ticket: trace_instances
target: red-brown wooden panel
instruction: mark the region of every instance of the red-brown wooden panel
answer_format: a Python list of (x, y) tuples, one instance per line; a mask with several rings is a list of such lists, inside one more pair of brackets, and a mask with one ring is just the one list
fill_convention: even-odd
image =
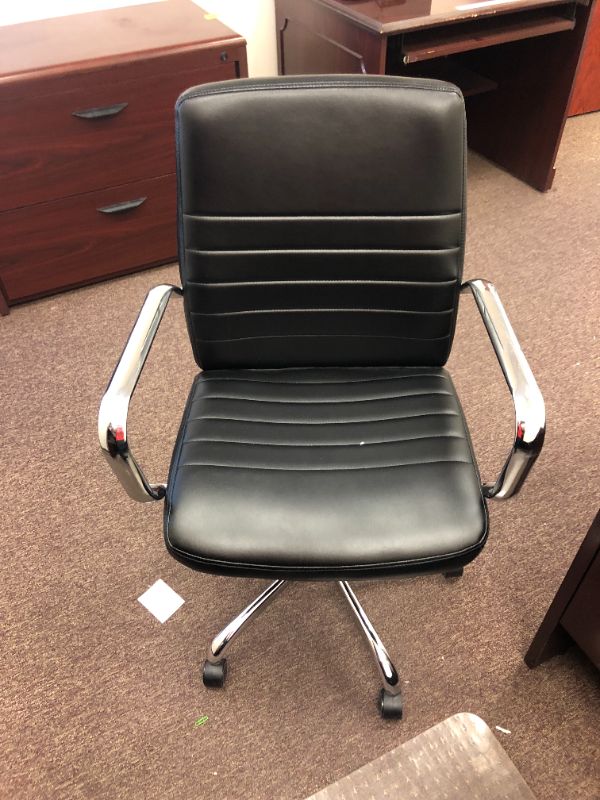
[(445, 28), (437, 28), (406, 34), (402, 47), (406, 64), (470, 51), (509, 42), (532, 38), (575, 28), (574, 20), (543, 10), (479, 20)]
[[(104, 64), (127, 64), (138, 59), (158, 54), (183, 52), (205, 46), (213, 48), (244, 43), (241, 37), (222, 23), (212, 14), (207, 14), (191, 0), (162, 0), (162, 1), (69, 15), (0, 27), (0, 85), (7, 85), (27, 77), (38, 79), (47, 72), (78, 75), (84, 70)], [(47, 0), (39, 6), (52, 4)]]
[(550, 35), (510, 43), (497, 47), (490, 47), (464, 54), (466, 66), (498, 83), (498, 90), (467, 98), (468, 136), (470, 146), (514, 175), (541, 191), (550, 190), (554, 176), (554, 164), (561, 139), (570, 95), (589, 16), (589, 7), (578, 5), (576, 9), (575, 28)]
[[(159, 263), (165, 263), (176, 258), (176, 197), (175, 174), (7, 212), (0, 213), (0, 276), (11, 303)], [(146, 198), (137, 208), (119, 213), (103, 213), (97, 209)]]
[(352, 73), (364, 71), (375, 74), (384, 74), (387, 38), (358, 26), (351, 20), (318, 2), (294, 0), (276, 0), (276, 20), (278, 39), (278, 49), (279, 73), (283, 75), (329, 73)]
[[(198, 69), (149, 75), (145, 80), (123, 81), (123, 70), (105, 69), (89, 75), (81, 87), (57, 94), (29, 94), (3, 103), (0, 91), (0, 126), (2, 145), (0, 149), (0, 211), (126, 183), (172, 172), (175, 168), (174, 149), (174, 104), (179, 94), (185, 89), (196, 84), (236, 77), (236, 62), (221, 62), (217, 51), (198, 52)], [(124, 103), (128, 104), (114, 115), (89, 119), (73, 116), (73, 112), (87, 112), (91, 109), (107, 110)]]
[(569, 110), (570, 116), (600, 110), (600, 0), (595, 0), (595, 4), (589, 24), (586, 41), (582, 55)]

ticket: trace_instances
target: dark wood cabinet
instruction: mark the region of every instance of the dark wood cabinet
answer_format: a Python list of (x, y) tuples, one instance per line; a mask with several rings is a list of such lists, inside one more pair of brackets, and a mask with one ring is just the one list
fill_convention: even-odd
[(390, 3), (379, 0), (275, 0), (278, 35), (279, 69), (282, 74), (314, 74), (332, 72), (383, 74), (440, 78), (458, 84), (466, 98), (469, 145), (523, 181), (543, 192), (552, 186), (555, 163), (590, 14), (600, 0), (565, 2), (558, 0), (518, 0), (506, 2), (470, 0), (458, 4), (452, 0), (399, 0)]
[(0, 312), (7, 312), (7, 305), (115, 275), (176, 259), (176, 211), (174, 133), (174, 106), (177, 96), (190, 85), (247, 76), (245, 41), (189, 0), (169, 0), (163, 2), (71, 16), (0, 28), (0, 296)]
[(595, 518), (539, 628), (525, 657), (528, 666), (534, 667), (556, 654), (564, 651), (570, 644), (575, 643), (584, 651), (599, 670), (600, 668), (600, 510)]

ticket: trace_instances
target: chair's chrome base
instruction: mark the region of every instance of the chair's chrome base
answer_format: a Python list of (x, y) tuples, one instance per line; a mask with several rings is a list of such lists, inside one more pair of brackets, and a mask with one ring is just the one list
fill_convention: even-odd
[(386, 649), (381, 640), (347, 581), (340, 581), (339, 586), (343, 594), (349, 603), (357, 621), (371, 648), (377, 664), (384, 690), (392, 695), (399, 694), (401, 690), (399, 677)]
[[(382, 684), (380, 696), (380, 710), (383, 717), (390, 718), (402, 718), (401, 687), (399, 677), (386, 649), (353, 591), (347, 581), (339, 581), (338, 584), (371, 648), (376, 661)], [(217, 635), (212, 641), (203, 670), (203, 682), (208, 687), (223, 687), (226, 675), (226, 661), (225, 656), (231, 643), (240, 631), (263, 610), (288, 583), (284, 580), (276, 580), (266, 589)]]
[(288, 583), (284, 580), (276, 580), (252, 602), (219, 633), (212, 641), (209, 652), (208, 661), (214, 664), (219, 663), (224, 657), (229, 648), (230, 644), (243, 627), (258, 616), (258, 614), (266, 608), (274, 598), (277, 593)]

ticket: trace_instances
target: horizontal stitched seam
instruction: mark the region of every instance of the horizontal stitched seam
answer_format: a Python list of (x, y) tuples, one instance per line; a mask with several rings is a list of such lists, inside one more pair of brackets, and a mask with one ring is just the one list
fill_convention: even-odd
[(195, 317), (222, 317), (267, 314), (338, 313), (390, 314), (399, 315), (424, 315), (428, 316), (443, 315), (447, 315), (454, 312), (454, 308), (445, 309), (437, 311), (428, 311), (397, 309), (359, 308), (342, 307), (332, 308), (317, 308), (260, 309), (252, 309), (237, 311), (215, 312), (206, 312), (190, 311), (191, 315)]
[(367, 442), (315, 443), (297, 442), (293, 443), (263, 442), (240, 440), (233, 440), (196, 437), (183, 440), (183, 444), (199, 442), (214, 443), (219, 443), (265, 447), (365, 447), (401, 443), (413, 441), (444, 439), (460, 439), (464, 441), (464, 436), (460, 434), (435, 434), (437, 435), (416, 436), (397, 439), (387, 439), (376, 442)]
[(228, 288), (232, 287), (265, 286), (293, 286), (304, 285), (309, 286), (332, 285), (353, 285), (360, 286), (364, 285), (401, 286), (453, 286), (457, 283), (456, 279), (440, 281), (390, 280), (348, 279), (317, 279), (311, 280), (290, 279), (286, 280), (231, 281), (219, 282), (204, 282), (189, 280), (185, 283), (190, 286)]
[(287, 471), (291, 472), (304, 471), (312, 471), (316, 472), (329, 471), (333, 472), (342, 471), (355, 471), (371, 469), (380, 469), (399, 468), (417, 466), (432, 464), (452, 463), (463, 464), (472, 466), (472, 462), (460, 459), (437, 459), (439, 460), (408, 462), (390, 464), (368, 465), (370, 466), (363, 465), (355, 467), (323, 467), (319, 466), (315, 467), (268, 467), (252, 465), (230, 464), (222, 464), (207, 462), (196, 462), (180, 463), (178, 468), (193, 467), (212, 467), (228, 469), (244, 469), (264, 471)]
[(459, 210), (454, 211), (423, 215), (417, 214), (393, 215), (273, 215), (259, 215), (255, 216), (241, 215), (226, 215), (196, 214), (184, 213), (184, 217), (196, 220), (223, 221), (249, 221), (253, 222), (270, 221), (301, 221), (305, 220), (312, 221), (347, 221), (351, 222), (360, 221), (374, 221), (425, 220), (459, 216), (463, 213)]
[(386, 335), (360, 333), (356, 334), (316, 334), (292, 334), (270, 335), (261, 335), (226, 338), (207, 338), (202, 336), (201, 339), (204, 343), (224, 343), (231, 342), (250, 341), (262, 339), (282, 339), (286, 340), (296, 338), (355, 339), (353, 338), (368, 339), (400, 340), (409, 341), (425, 341), (429, 342), (440, 341), (450, 338), (450, 334), (439, 337), (411, 337), (386, 334)]
[(206, 373), (202, 374), (201, 382), (209, 381), (213, 382), (217, 381), (244, 382), (258, 383), (266, 385), (303, 385), (312, 386), (339, 385), (365, 383), (379, 381), (392, 381), (411, 378), (428, 377), (438, 377), (448, 381), (448, 376), (437, 373), (416, 373), (409, 375), (400, 375), (392, 377), (377, 377), (354, 380), (330, 381), (273, 381), (242, 377), (241, 378), (224, 376), (210, 376)]
[(417, 397), (426, 397), (436, 395), (454, 396), (452, 392), (429, 390), (431, 391), (402, 395), (395, 394), (386, 397), (360, 398), (337, 400), (284, 400), (255, 398), (242, 396), (210, 395), (203, 397), (194, 397), (192, 404), (202, 400), (238, 400), (246, 402), (269, 403), (273, 404), (294, 405), (304, 404), (305, 405), (328, 405), (349, 404), (367, 402), (374, 402), (392, 400), (402, 400)]
[(179, 98), (176, 103), (176, 111), (179, 112), (181, 106), (190, 99), (201, 97), (208, 97), (220, 94), (235, 94), (249, 92), (263, 92), (310, 89), (338, 89), (343, 88), (355, 90), (359, 88), (364, 90), (365, 86), (375, 86), (375, 88), (383, 88), (401, 90), (431, 91), (446, 93), (454, 93), (462, 100), (462, 93), (451, 85), (445, 86), (439, 83), (432, 83), (424, 80), (419, 84), (412, 84), (408, 81), (400, 83), (385, 82), (385, 81), (353, 83), (344, 81), (334, 82), (323, 81), (298, 83), (290, 82), (278, 84), (273, 82), (267, 86), (260, 85), (220, 88), (208, 86)]
[(320, 425), (368, 424), (372, 422), (393, 421), (405, 419), (413, 419), (428, 416), (460, 416), (460, 414), (450, 411), (441, 411), (434, 414), (429, 413), (425, 414), (408, 415), (397, 417), (388, 417), (380, 418), (374, 417), (366, 419), (348, 420), (337, 420), (333, 421), (325, 420), (310, 421), (302, 420), (271, 420), (215, 416), (204, 415), (200, 417), (188, 418), (188, 423), (194, 421), (202, 421), (211, 419), (232, 422), (247, 422), (272, 425), (279, 424)]
[(231, 250), (227, 249), (213, 249), (205, 250), (189, 246), (185, 248), (187, 253), (203, 256), (220, 255), (246, 256), (261, 255), (288, 255), (292, 254), (303, 255), (360, 255), (387, 254), (392, 256), (421, 254), (426, 255), (438, 255), (444, 253), (455, 253), (462, 249), (458, 246), (431, 248), (313, 248), (259, 248)]

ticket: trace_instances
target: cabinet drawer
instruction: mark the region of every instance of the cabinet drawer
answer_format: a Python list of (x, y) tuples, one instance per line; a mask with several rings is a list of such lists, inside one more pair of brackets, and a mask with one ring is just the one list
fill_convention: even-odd
[(0, 213), (0, 278), (4, 284), (9, 302), (19, 301), (152, 265), (176, 259), (176, 185), (175, 174), (7, 212)]
[(220, 63), (217, 51), (199, 54), (205, 62), (210, 56), (210, 64), (198, 69), (150, 74), (145, 78), (125, 80), (128, 69), (103, 69), (90, 74), (72, 90), (51, 94), (26, 95), (4, 102), (0, 96), (0, 211), (109, 187), (173, 172), (175, 168), (174, 149), (174, 104), (179, 94), (191, 85), (236, 77), (235, 62)]

